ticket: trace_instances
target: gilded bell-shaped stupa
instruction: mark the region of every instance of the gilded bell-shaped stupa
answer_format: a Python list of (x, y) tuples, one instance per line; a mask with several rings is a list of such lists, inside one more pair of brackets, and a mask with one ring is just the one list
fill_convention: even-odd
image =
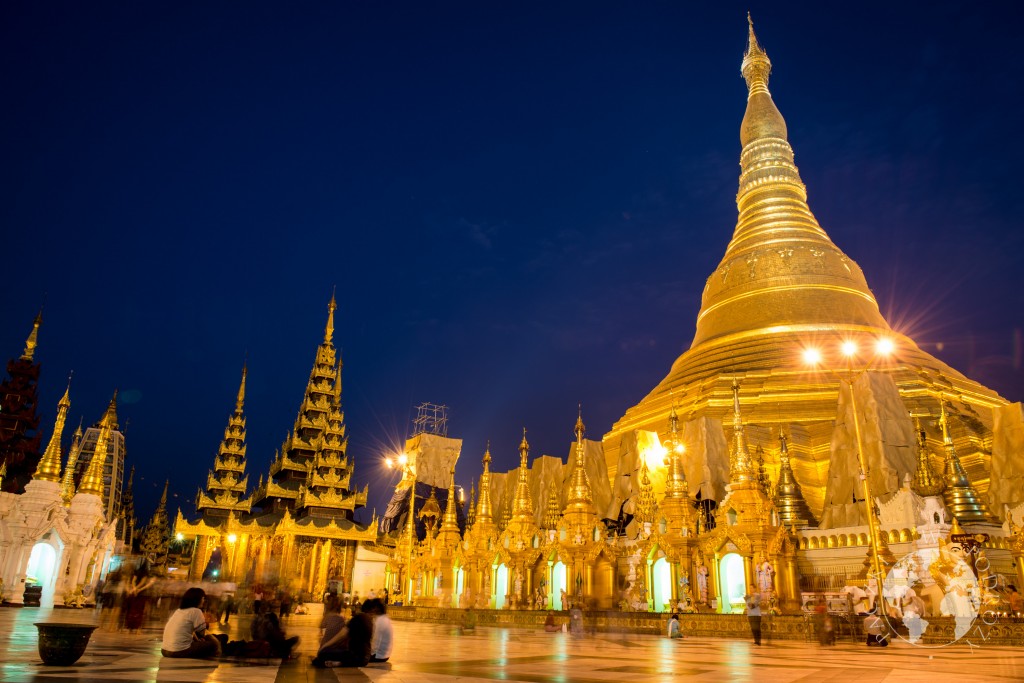
[[(693, 341), (658, 385), (620, 418), (602, 440), (610, 476), (616, 476), (621, 461), (627, 465), (639, 429), (658, 433), (664, 441), (666, 420), (674, 404), (686, 406), (684, 436), (698, 434), (700, 444), (687, 443), (686, 468), (692, 489), (721, 500), (726, 490), (725, 467), (730, 455), (724, 435), (733, 403), (730, 386), (734, 377), (742, 378), (741, 394), (750, 445), (772, 448), (775, 434), (786, 431), (792, 474), (815, 518), (822, 518), (839, 396), (840, 378), (824, 370), (810, 371), (802, 357), (802, 350), (812, 345), (822, 349), (824, 364), (840, 372), (848, 368), (835, 351), (843, 341), (857, 343), (861, 349), (873, 348), (879, 339), (891, 340), (896, 351), (890, 360), (873, 368), (867, 382), (877, 394), (885, 393), (889, 401), (859, 400), (861, 412), (879, 411), (924, 413), (936, 390), (955, 396), (957, 413), (970, 413), (973, 440), (964, 435), (963, 466), (981, 493), (987, 490), (989, 475), (988, 457), (977, 444), (991, 438), (993, 410), (1008, 403), (995, 392), (966, 377), (919, 348), (911, 338), (887, 324), (859, 266), (833, 242), (810, 209), (807, 190), (795, 164), (787, 126), (768, 88), (771, 62), (751, 26), (741, 69), (749, 94), (740, 129), (741, 152), (736, 225), (721, 262), (706, 280)], [(913, 466), (889, 462), (914, 445), (910, 421), (899, 435), (883, 434), (882, 464), (896, 471), (891, 489), (875, 491), (876, 496), (894, 492)], [(859, 371), (868, 360), (866, 352), (851, 371)], [(702, 481), (695, 480), (693, 472), (711, 473)], [(708, 429), (716, 430), (715, 438), (705, 437)]]

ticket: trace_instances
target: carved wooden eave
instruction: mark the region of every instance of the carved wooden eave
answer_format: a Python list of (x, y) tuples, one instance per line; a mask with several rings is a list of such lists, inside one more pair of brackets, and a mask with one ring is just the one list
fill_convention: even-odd
[(245, 455), (243, 454), (225, 452), (215, 458), (214, 469), (217, 471), (228, 471), (240, 473), (244, 471), (245, 465), (244, 460), (237, 460)]
[(300, 462), (291, 458), (285, 454), (281, 454), (279, 458), (272, 463), (270, 469), (270, 475), (272, 476), (285, 469), (295, 471), (308, 472), (309, 467), (307, 463)]
[(701, 546), (706, 556), (712, 557), (718, 554), (726, 544), (732, 542), (742, 555), (751, 555), (753, 544), (749, 537), (734, 526), (718, 525), (711, 533), (706, 535), (700, 540)]

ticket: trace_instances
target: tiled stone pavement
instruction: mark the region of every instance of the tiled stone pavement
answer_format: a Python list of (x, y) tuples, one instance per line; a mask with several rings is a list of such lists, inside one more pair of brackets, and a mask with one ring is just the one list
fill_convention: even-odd
[[(288, 633), (301, 635), (300, 658), (285, 663), (253, 664), (192, 660), (166, 660), (159, 655), (160, 626), (156, 623), (137, 635), (96, 631), (83, 658), (73, 667), (46, 667), (38, 660), (35, 622), (43, 620), (89, 622), (96, 617), (92, 611), (20, 609), (0, 609), (0, 681), (56, 683), (70, 681), (156, 681), (246, 683), (479, 683), (492, 682), (616, 683), (623, 681), (650, 683), (673, 680), (860, 683), (929, 681), (989, 681), (995, 683), (1024, 680), (1024, 660), (1018, 648), (957, 646), (927, 651), (898, 640), (884, 651), (848, 642), (826, 649), (810, 643), (776, 642), (757, 647), (750, 642), (710, 639), (676, 641), (650, 636), (623, 634), (601, 634), (575, 638), (568, 634), (479, 627), (475, 633), (460, 634), (456, 627), (395, 621), (396, 645), (390, 662), (359, 669), (314, 669), (308, 665), (317, 640), (318, 616), (291, 617), (287, 624)], [(235, 617), (227, 631), (233, 640), (248, 630), (248, 620)]]

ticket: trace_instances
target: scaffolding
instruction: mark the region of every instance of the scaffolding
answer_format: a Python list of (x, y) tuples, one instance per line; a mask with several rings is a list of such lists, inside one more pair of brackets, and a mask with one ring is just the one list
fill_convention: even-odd
[(420, 434), (433, 434), (447, 437), (448, 417), (448, 406), (424, 402), (416, 407), (417, 415), (413, 422), (413, 436)]

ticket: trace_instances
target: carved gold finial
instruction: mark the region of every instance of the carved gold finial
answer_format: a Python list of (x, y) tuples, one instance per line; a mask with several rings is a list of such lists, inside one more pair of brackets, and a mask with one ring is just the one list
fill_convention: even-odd
[(2, 462), (4, 463), (0, 463), (0, 490), (2, 490), (3, 482), (7, 475), (6, 461)]
[(68, 410), (70, 406), (69, 392), (70, 388), (70, 377), (68, 386), (58, 405), (58, 409), (53, 432), (48, 445), (33, 476), (35, 480), (52, 482), (57, 483), (61, 481), (61, 438)]
[(334, 326), (334, 314), (337, 307), (334, 290), (332, 290), (332, 296), (328, 306), (329, 310), (328, 318), (325, 329), (324, 339), (324, 343), (329, 343), (333, 340)]
[(38, 339), (38, 333), (42, 318), (42, 310), (40, 310), (34, 320), (32, 329), (25, 343), (24, 352), (20, 359), (30, 361), (34, 360), (34, 354), (37, 347)]
[(760, 93), (768, 94), (768, 81), (771, 70), (771, 63), (767, 55), (759, 43), (755, 33), (751, 16), (748, 11), (748, 44), (741, 67), (741, 72), (748, 86), (750, 96)]
[(246, 383), (247, 371), (247, 362), (243, 362), (243, 367), (240, 384), (237, 395), (236, 404), (236, 410), (241, 411), (244, 404)]

